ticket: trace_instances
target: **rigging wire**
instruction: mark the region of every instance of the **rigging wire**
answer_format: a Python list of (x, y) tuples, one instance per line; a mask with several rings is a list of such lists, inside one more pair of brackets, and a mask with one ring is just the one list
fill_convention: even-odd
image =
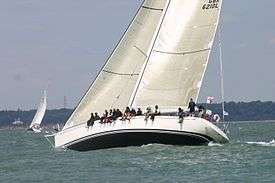
[(221, 88), (221, 98), (222, 102), (221, 100), (222, 110), (222, 121), (226, 123), (225, 124), (224, 127), (224, 131), (227, 133), (229, 133), (229, 122), (225, 122), (225, 97), (224, 88), (224, 81), (223, 64), (223, 60), (222, 43), (222, 31), (221, 24), (220, 24), (218, 29), (218, 33), (219, 49), (219, 55), (220, 71), (220, 80), (221, 84), (220, 82)]

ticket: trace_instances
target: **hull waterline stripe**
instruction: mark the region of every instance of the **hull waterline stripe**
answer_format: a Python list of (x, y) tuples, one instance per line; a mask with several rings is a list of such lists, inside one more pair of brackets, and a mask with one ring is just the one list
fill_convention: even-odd
[(133, 130), (129, 129), (126, 129), (122, 130), (118, 130), (103, 132), (86, 136), (82, 138), (78, 139), (63, 145), (60, 147), (68, 147), (75, 144), (79, 143), (83, 141), (102, 136), (115, 134), (128, 133), (164, 133), (177, 135), (181, 135), (194, 136), (199, 137), (207, 141), (213, 141), (213, 138), (209, 137), (209, 136), (197, 133), (182, 131), (169, 130), (149, 129), (151, 130), (145, 129), (137, 129)]

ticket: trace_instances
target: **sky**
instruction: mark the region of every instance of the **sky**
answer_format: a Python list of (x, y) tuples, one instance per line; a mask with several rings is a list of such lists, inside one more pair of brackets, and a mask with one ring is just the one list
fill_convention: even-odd
[[(36, 107), (42, 94), (42, 90), (47, 88), (48, 94), (48, 108), (58, 108), (63, 106), (63, 100), (65, 95), (67, 100), (67, 107), (73, 108), (83, 95), (112, 51), (143, 0), (76, 0), (1, 0), (0, 13), (0, 20), (1, 24), (0, 31), (0, 110), (5, 109), (13, 110), (19, 107), (23, 109), (32, 109)], [(274, 75), (275, 67), (275, 0), (224, 0), (221, 19), (224, 69), (225, 101), (253, 101), (257, 100), (268, 101), (275, 101), (275, 79)], [(213, 49), (201, 92), (200, 101), (204, 103), (206, 96), (214, 96), (216, 102), (220, 102), (220, 86), (218, 48), (217, 41)]]

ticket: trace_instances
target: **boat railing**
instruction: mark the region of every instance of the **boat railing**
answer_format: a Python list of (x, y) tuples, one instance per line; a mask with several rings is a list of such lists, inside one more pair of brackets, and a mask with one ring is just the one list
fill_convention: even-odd
[[(138, 116), (133, 116), (132, 118), (123, 120), (121, 119), (117, 119), (108, 123), (103, 123), (99, 120), (95, 121), (95, 124), (99, 124), (102, 128), (106, 127), (110, 127), (111, 124), (115, 124), (118, 121), (123, 122), (123, 121), (127, 122), (127, 121), (130, 122), (135, 119), (141, 118), (145, 120), (143, 121), (147, 121), (145, 119), (145, 115), (142, 115)], [(75, 130), (83, 127), (87, 128), (87, 122), (82, 122), (82, 123), (72, 126), (62, 130), (63, 131), (61, 131), (57, 133), (61, 133)], [(178, 118), (178, 115), (175, 113), (162, 113), (155, 116), (157, 118), (154, 120), (161, 118), (163, 119)], [(148, 121), (151, 121), (151, 119), (148, 119)], [(185, 116), (184, 118), (188, 117), (189, 116)], [(128, 124), (130, 123), (126, 123)]]

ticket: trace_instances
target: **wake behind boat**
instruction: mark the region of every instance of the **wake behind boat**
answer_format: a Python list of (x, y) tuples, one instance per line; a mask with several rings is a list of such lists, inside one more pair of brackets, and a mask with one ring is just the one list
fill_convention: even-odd
[[(106, 148), (144, 145), (154, 143), (177, 145), (200, 145), (207, 144), (211, 141), (219, 143), (225, 143), (229, 141), (225, 133), (216, 126), (204, 118), (192, 115), (181, 117), (177, 112), (179, 108), (187, 109), (190, 97), (197, 101), (208, 62), (219, 20), (222, 1), (196, 0), (145, 0), (124, 35), (89, 89), (86, 93), (61, 131), (55, 135), (55, 148), (69, 148), (75, 150), (83, 151)], [(94, 120), (92, 127), (87, 127), (86, 123), (90, 118), (90, 113), (101, 112), (107, 109), (123, 109), (127, 106), (133, 109), (140, 108), (143, 112), (150, 106), (156, 105), (164, 112), (160, 115), (156, 115), (154, 119), (150, 121), (143, 116), (135, 116), (127, 120), (116, 119), (111, 123), (104, 123)]]
[(43, 92), (43, 97), (41, 99), (36, 113), (29, 127), (28, 131), (33, 131), (37, 133), (41, 132), (42, 131), (42, 127), (41, 129), (40, 125), (44, 117), (46, 110), (47, 105), (47, 101), (46, 97), (47, 99), (46, 91)]

